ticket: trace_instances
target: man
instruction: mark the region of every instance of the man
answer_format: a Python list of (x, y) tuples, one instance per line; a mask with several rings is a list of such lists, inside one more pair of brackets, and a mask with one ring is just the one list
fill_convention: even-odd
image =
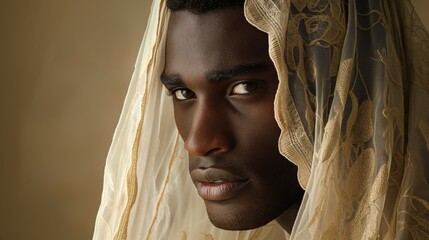
[(154, 1), (148, 27), (121, 117), (107, 161), (102, 203), (98, 214), (94, 239), (288, 239), (323, 239), (423, 239), (429, 235), (427, 223), (429, 216), (428, 168), (429, 150), (429, 112), (423, 109), (429, 102), (429, 39), (427, 33), (418, 22), (409, 1), (341, 1), (321, 1), (247, 0), (243, 5), (242, 1), (176, 1)]
[[(185, 148), (189, 154), (189, 165), (191, 177), (206, 205), (209, 217), (213, 224), (223, 229), (238, 230), (252, 229), (264, 225), (277, 218), (282, 226), (290, 232), (302, 195), (302, 190), (298, 183), (296, 167), (279, 153), (278, 144), (280, 130), (274, 118), (274, 98), (278, 84), (277, 72), (268, 54), (268, 36), (248, 23), (244, 17), (242, 1), (239, 6), (224, 6), (220, 9), (205, 8), (203, 13), (200, 9), (205, 6), (204, 0), (186, 8), (174, 1), (167, 1), (167, 6), (174, 9), (170, 18), (167, 36), (165, 68), (161, 80), (173, 97), (175, 117), (179, 132), (185, 143)], [(237, 3), (224, 1), (225, 3), (238, 5)]]

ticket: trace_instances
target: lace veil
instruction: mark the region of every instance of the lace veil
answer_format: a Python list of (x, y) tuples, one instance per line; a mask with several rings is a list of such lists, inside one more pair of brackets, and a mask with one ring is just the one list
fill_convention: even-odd
[(278, 72), (279, 84), (274, 104), (276, 119), (281, 129), (279, 148), (282, 154), (299, 167), (298, 180), (306, 192), (290, 237), (275, 221), (252, 231), (224, 231), (213, 226), (208, 220), (204, 206), (188, 176), (187, 156), (174, 122), (171, 100), (165, 93), (159, 79), (164, 63), (164, 45), (169, 13), (163, 0), (154, 0), (149, 21), (122, 112), (107, 159), (101, 205), (96, 220), (94, 239), (288, 239), (412, 239), (429, 239), (429, 100), (429, 39), (427, 33), (408, 0), (246, 0), (244, 11), (248, 22), (268, 34), (270, 56)]

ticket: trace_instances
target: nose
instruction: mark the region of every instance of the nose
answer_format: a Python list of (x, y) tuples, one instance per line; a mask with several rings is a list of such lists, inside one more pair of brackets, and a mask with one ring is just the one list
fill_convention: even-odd
[(193, 156), (205, 156), (228, 152), (232, 149), (234, 141), (228, 116), (222, 106), (212, 106), (202, 103), (197, 108), (194, 113), (190, 130), (188, 135), (185, 140), (185, 149)]

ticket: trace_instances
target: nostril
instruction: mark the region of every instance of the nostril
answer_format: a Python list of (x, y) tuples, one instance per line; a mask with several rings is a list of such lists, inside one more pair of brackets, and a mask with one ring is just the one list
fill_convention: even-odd
[(186, 142), (185, 143), (185, 148), (191, 156), (207, 156), (223, 152), (228, 152), (230, 149), (230, 144), (226, 141), (219, 142), (217, 138), (211, 139), (215, 141), (205, 141), (200, 139), (200, 140), (193, 138), (188, 138)]
[(222, 148), (217, 147), (219, 148), (215, 148), (208, 151), (205, 155), (209, 155), (213, 154), (217, 152), (221, 152), (222, 150)]

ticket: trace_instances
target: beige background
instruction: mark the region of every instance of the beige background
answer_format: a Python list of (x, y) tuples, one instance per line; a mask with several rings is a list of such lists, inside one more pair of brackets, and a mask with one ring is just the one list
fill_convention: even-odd
[(133, 70), (134, 63), (145, 28), (150, 0), (40, 0), (36, 1), (0, 0), (0, 101), (1, 107), (0, 154), (0, 239), (62, 240), (73, 239), (91, 239), (95, 217), (100, 200), (104, 162)]
[[(149, 8), (149, 0), (127, 0), (123, 1), (109, 0), (42, 0), (36, 1), (0, 0), (0, 103), (1, 107), (0, 128), (0, 239), (41, 239), (46, 240), (91, 239), (94, 221), (100, 198), (104, 162), (131, 75), (138, 48), (143, 35)], [(428, 0), (417, 0), (417, 10), (427, 15), (422, 16), (429, 27), (429, 16), (425, 13), (429, 8)]]

